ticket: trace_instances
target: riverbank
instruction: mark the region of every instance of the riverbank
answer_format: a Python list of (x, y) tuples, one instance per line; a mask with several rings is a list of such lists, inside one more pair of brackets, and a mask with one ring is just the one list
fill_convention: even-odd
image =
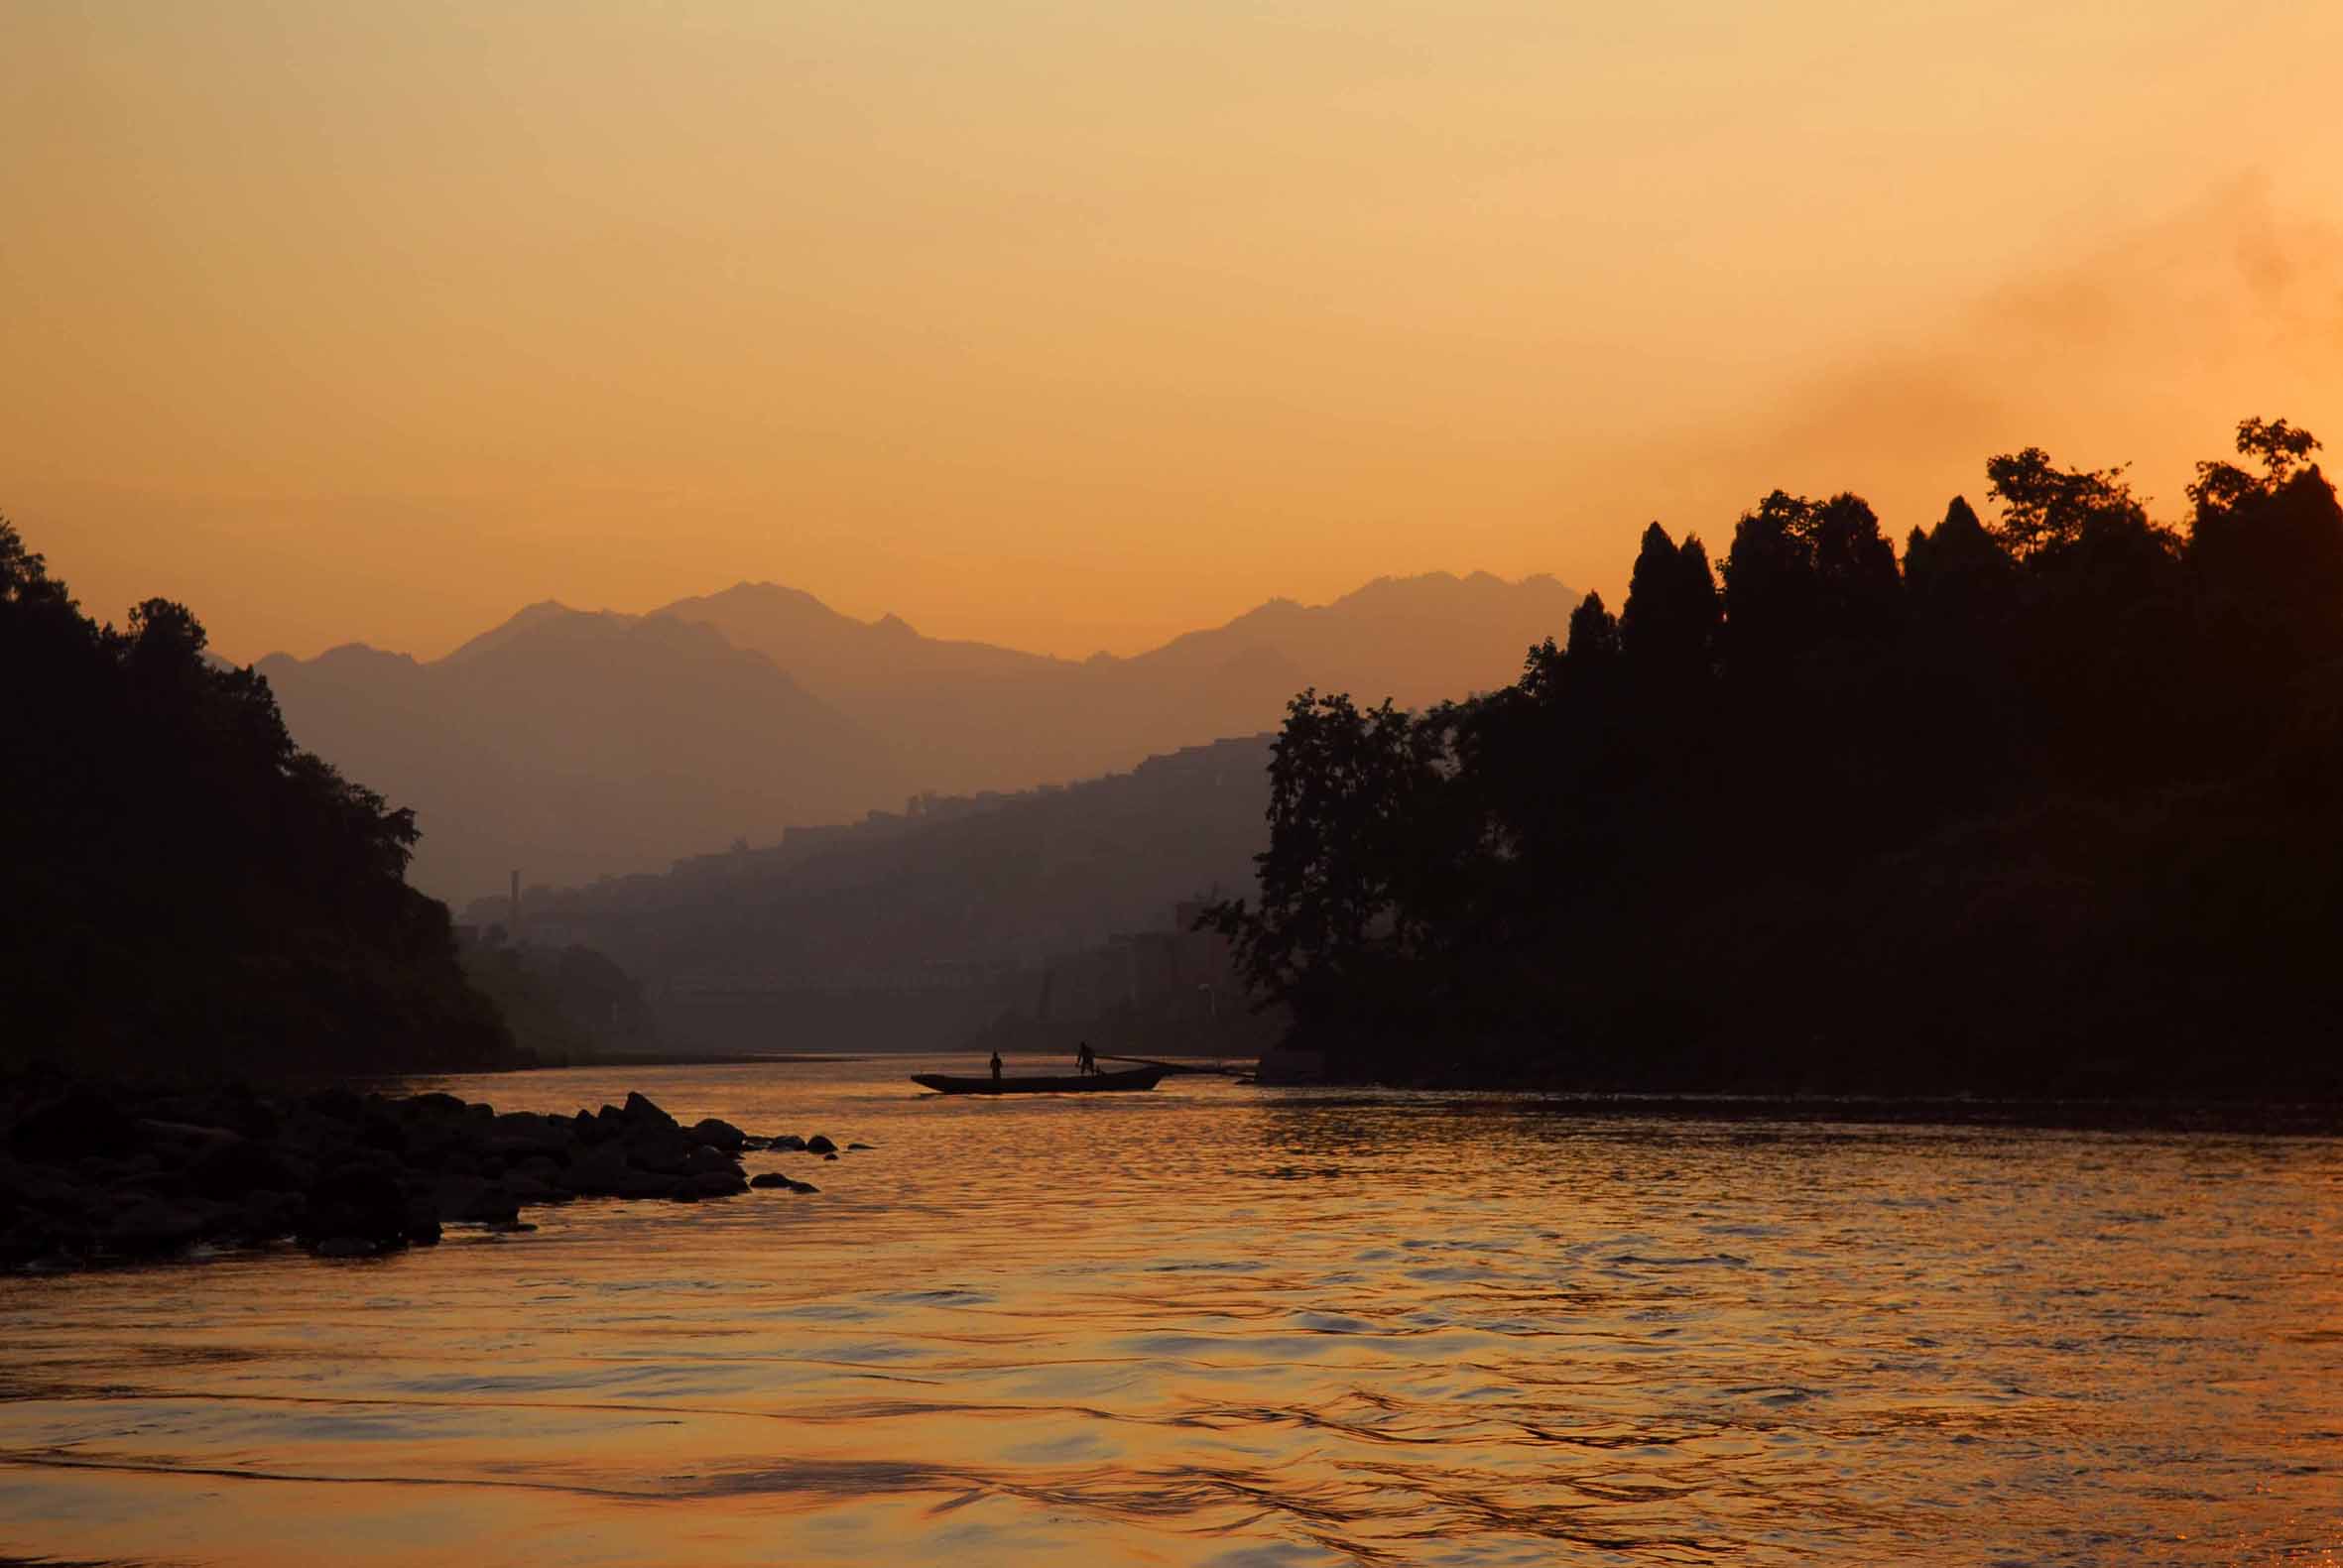
[(1738, 1122), (1781, 1122), (1966, 1127), (2117, 1133), (2189, 1132), (2343, 1138), (2343, 1101), (2303, 1099), (2222, 1099), (1847, 1095), (1612, 1091), (1446, 1077), (1426, 1082), (1392, 1079), (1262, 1085), (1312, 1088), (1320, 1099), (1352, 1090), (1363, 1096), (1401, 1092), (1484, 1095), (1492, 1108), (1562, 1118)]
[(712, 1117), (686, 1127), (642, 1094), (571, 1115), (506, 1111), (438, 1092), (403, 1096), (338, 1087), (270, 1094), (243, 1084), (209, 1087), (127, 1085), (34, 1070), (0, 1081), (0, 1268), (69, 1268), (290, 1243), (323, 1258), (363, 1258), (435, 1243), (449, 1224), (525, 1230), (524, 1209), (584, 1199), (683, 1202), (730, 1198), (753, 1190), (809, 1194), (819, 1188), (777, 1169), (748, 1174), (743, 1156), (836, 1159), (838, 1147), (826, 1135), (752, 1134)]

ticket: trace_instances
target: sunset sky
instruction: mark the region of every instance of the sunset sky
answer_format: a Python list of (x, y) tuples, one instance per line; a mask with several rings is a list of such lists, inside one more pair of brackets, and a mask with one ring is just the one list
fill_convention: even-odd
[(1861, 490), (1899, 536), (1981, 479), (1987, 453), (2035, 441), (2075, 464), (2129, 461), (2161, 516), (2241, 415), (2281, 415), (2343, 440), (2343, 5), (1655, 0), (1646, 3), (791, 0), (651, 4), (7, 3), (0, 15), (0, 506), (99, 615), (156, 592), (192, 603), (232, 658), (362, 641), (432, 657), (530, 600), (636, 609), (753, 577), (802, 586), (848, 613), (1068, 655), (1134, 651), (1280, 593), (1319, 601), (1385, 572), (1544, 571), (1615, 596), (1647, 519), (1716, 540), (1765, 488)]

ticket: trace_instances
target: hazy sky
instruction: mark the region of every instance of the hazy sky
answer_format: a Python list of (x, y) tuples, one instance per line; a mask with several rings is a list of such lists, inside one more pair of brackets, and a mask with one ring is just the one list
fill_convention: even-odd
[(432, 656), (532, 599), (635, 609), (752, 577), (803, 586), (846, 612), (1064, 654), (1134, 650), (1279, 593), (1322, 600), (1383, 572), (1541, 570), (1614, 595), (1649, 517), (1719, 540), (1764, 488), (1862, 490), (1899, 534), (1981, 482), (1986, 453), (2034, 441), (2078, 464), (2128, 460), (2169, 516), (2191, 458), (2218, 452), (2241, 414), (2284, 415), (2343, 440), (2343, 5), (1651, 0), (1636, 3), (856, 0), (539, 5), (0, 2), (0, 504), (97, 614), (158, 592), (191, 602), (234, 658), (359, 640)]

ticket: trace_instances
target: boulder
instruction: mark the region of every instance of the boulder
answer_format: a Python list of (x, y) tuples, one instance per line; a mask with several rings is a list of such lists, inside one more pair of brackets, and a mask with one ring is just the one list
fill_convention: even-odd
[(298, 1179), (287, 1162), (274, 1148), (249, 1139), (229, 1135), (198, 1148), (186, 1166), (186, 1182), (199, 1196), (216, 1200), (235, 1200), (255, 1191), (286, 1191), (298, 1185)]
[(752, 1189), (772, 1190), (777, 1189), (789, 1189), (792, 1185), (790, 1178), (778, 1172), (762, 1172), (750, 1178), (749, 1185)]
[(618, 1146), (607, 1144), (581, 1152), (572, 1162), (567, 1173), (570, 1187), (582, 1196), (620, 1196), (637, 1174)]
[(431, 1188), (432, 1207), (440, 1222), (491, 1224), (510, 1222), (518, 1218), (518, 1200), (501, 1182), (493, 1182), (477, 1176), (449, 1175), (439, 1177)]
[(489, 1147), (506, 1154), (508, 1158), (565, 1150), (572, 1144), (572, 1134), (564, 1121), (532, 1113), (509, 1113), (496, 1118)]
[(573, 1194), (564, 1187), (557, 1185), (528, 1170), (513, 1170), (499, 1179), (499, 1183), (519, 1207), (540, 1206), (566, 1202)]
[(60, 1097), (33, 1108), (19, 1119), (9, 1138), (12, 1150), (21, 1159), (56, 1163), (91, 1154), (108, 1155), (130, 1152), (143, 1145), (146, 1136), (113, 1098), (85, 1086), (74, 1086)]
[(685, 1193), (686, 1178), (639, 1171), (631, 1179), (626, 1189), (618, 1195), (635, 1200), (661, 1200), (676, 1199), (687, 1201), (697, 1192)]
[(835, 1152), (837, 1146), (825, 1136), (816, 1134), (805, 1140), (803, 1146), (806, 1151), (818, 1154), (827, 1154)]
[(304, 1108), (314, 1115), (342, 1123), (355, 1124), (362, 1118), (365, 1108), (365, 1099), (354, 1090), (337, 1086), (312, 1091), (302, 1102)]
[(426, 1197), (411, 1197), (408, 1208), (406, 1225), (402, 1233), (402, 1240), (409, 1245), (436, 1246), (443, 1236), (440, 1219), (431, 1199)]
[(368, 1097), (358, 1121), (358, 1138), (362, 1144), (395, 1155), (404, 1155), (409, 1144), (409, 1131), (407, 1126), (380, 1097)]
[(106, 1228), (106, 1242), (113, 1251), (129, 1256), (154, 1256), (181, 1251), (205, 1238), (209, 1216), (195, 1207), (150, 1198), (135, 1202), (113, 1218)]
[(802, 1137), (796, 1135), (779, 1135), (767, 1141), (769, 1148), (778, 1151), (803, 1151), (806, 1147), (806, 1142)]
[(304, 1214), (296, 1235), (311, 1247), (338, 1238), (357, 1238), (392, 1247), (403, 1241), (410, 1224), (408, 1197), (400, 1182), (382, 1169), (353, 1164), (323, 1176), (306, 1195)]
[(629, 1123), (637, 1127), (654, 1127), (667, 1132), (680, 1132), (679, 1125), (674, 1117), (638, 1092), (630, 1092), (621, 1113)]
[(222, 1129), (261, 1141), (276, 1137), (283, 1121), (275, 1107), (260, 1098), (249, 1086), (239, 1083), (166, 1096), (149, 1103), (145, 1114), (157, 1120)]
[(245, 1194), (224, 1231), (229, 1238), (248, 1245), (262, 1245), (293, 1233), (298, 1229), (304, 1210), (303, 1200), (295, 1192), (278, 1190), (255, 1190)]
[(747, 1142), (746, 1135), (738, 1128), (717, 1118), (707, 1118), (693, 1125), (687, 1134), (698, 1143), (729, 1152), (739, 1152)]
[(629, 1163), (641, 1170), (667, 1175), (684, 1175), (698, 1147), (679, 1133), (668, 1134), (649, 1132), (629, 1138), (624, 1146), (624, 1156)]

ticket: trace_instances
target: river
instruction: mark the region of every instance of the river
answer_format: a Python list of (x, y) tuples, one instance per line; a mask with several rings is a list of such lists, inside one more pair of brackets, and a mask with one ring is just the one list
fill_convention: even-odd
[(986, 1101), (923, 1095), (902, 1074), (927, 1063), (878, 1059), (741, 1067), (576, 1070), (431, 1082), (505, 1109), (573, 1110), (642, 1089), (678, 1115), (873, 1145), (838, 1157), (751, 1156), (821, 1187), (687, 1206), (591, 1204), (531, 1212), (534, 1234), (451, 1231), (445, 1244), (381, 1261), (320, 1263), (291, 1252), (0, 1283), (0, 1559), (191, 1564), (1135, 1564), (1237, 1568), (1405, 1563), (2331, 1563), (2343, 1557), (2343, 1142), (2315, 1138), (1563, 1117), (1499, 1097), (1254, 1089), (1218, 1079), (1172, 1079), (1151, 1094)]

